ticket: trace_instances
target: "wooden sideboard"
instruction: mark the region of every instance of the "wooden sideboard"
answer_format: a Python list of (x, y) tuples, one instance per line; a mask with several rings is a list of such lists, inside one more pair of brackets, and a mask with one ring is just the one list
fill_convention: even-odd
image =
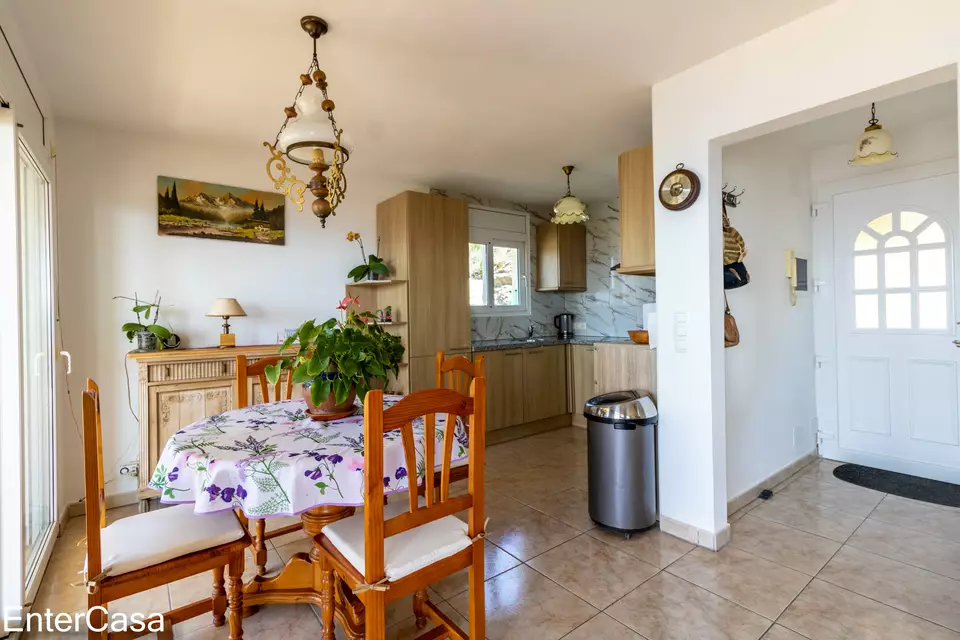
[[(128, 353), (128, 358), (136, 362), (138, 367), (139, 471), (137, 492), (141, 510), (145, 509), (149, 499), (160, 494), (147, 486), (163, 447), (172, 434), (200, 419), (236, 408), (236, 356), (242, 354), (253, 360), (276, 354), (279, 345), (266, 345), (226, 348), (205, 348)], [(247, 380), (250, 404), (262, 402), (262, 394), (256, 377)], [(299, 397), (300, 389), (298, 384), (294, 391), (294, 397)]]

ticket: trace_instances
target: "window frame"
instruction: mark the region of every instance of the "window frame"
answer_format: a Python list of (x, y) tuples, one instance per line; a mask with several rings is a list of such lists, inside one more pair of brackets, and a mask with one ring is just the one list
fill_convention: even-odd
[[(526, 213), (485, 207), (470, 207), (469, 243), (486, 245), (484, 257), (484, 286), (486, 305), (470, 305), (471, 317), (530, 316), (531, 312), (529, 218)], [(499, 306), (494, 303), (494, 282), (492, 277), (493, 253), (493, 246), (516, 248), (519, 253), (518, 269), (520, 305)], [(523, 232), (517, 231), (518, 228), (524, 228)], [(503, 220), (508, 224), (500, 224)]]

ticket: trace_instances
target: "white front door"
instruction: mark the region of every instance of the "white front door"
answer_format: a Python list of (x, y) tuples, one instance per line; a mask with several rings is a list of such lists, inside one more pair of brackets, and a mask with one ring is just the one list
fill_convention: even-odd
[(838, 449), (848, 461), (960, 483), (960, 349), (956, 344), (958, 311), (954, 285), (960, 281), (957, 271), (954, 242), (959, 235), (957, 173), (836, 195), (833, 204), (837, 367)]

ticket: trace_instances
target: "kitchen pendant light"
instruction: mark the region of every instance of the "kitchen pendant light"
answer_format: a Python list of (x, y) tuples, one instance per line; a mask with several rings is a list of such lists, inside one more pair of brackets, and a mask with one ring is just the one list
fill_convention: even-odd
[[(263, 142), (271, 154), (266, 166), (267, 173), (277, 189), (292, 199), (299, 212), (303, 207), (305, 190), (309, 189), (316, 198), (312, 204), (312, 212), (320, 218), (322, 228), (328, 216), (332, 215), (345, 197), (347, 185), (343, 167), (350, 155), (350, 146), (332, 114), (336, 105), (328, 98), (326, 74), (319, 68), (317, 53), (317, 40), (328, 31), (328, 24), (317, 16), (305, 16), (300, 21), (301, 27), (313, 40), (313, 56), (306, 73), (300, 75), (300, 86), (292, 106), (284, 107), (285, 119), (273, 143)], [(296, 179), (286, 161), (307, 166), (314, 174), (308, 183)]]
[(871, 103), (871, 118), (863, 133), (857, 138), (854, 144), (854, 154), (852, 159), (847, 162), (850, 166), (863, 166), (881, 164), (895, 159), (899, 155), (894, 149), (892, 136), (882, 128), (876, 116), (875, 103)]
[(550, 221), (555, 224), (572, 224), (584, 222), (590, 218), (586, 213), (586, 205), (578, 198), (571, 194), (570, 179), (570, 175), (574, 169), (573, 165), (561, 167), (567, 178), (567, 190), (565, 196), (556, 202), (554, 206), (554, 215)]

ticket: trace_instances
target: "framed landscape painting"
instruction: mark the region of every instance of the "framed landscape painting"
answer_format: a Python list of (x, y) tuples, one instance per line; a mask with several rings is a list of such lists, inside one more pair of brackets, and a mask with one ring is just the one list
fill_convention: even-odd
[(282, 194), (163, 176), (158, 176), (158, 235), (184, 236), (278, 245), (285, 244), (284, 198)]

